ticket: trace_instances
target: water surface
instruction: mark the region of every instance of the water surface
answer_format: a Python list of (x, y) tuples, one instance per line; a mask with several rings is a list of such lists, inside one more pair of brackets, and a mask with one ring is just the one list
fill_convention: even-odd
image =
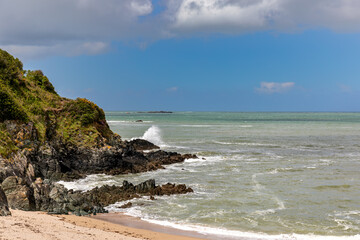
[[(93, 175), (73, 183), (66, 183), (67, 187), (84, 190), (105, 184), (121, 185), (124, 179), (137, 183), (154, 177), (158, 184), (170, 182), (186, 184), (194, 189), (195, 193), (180, 196), (160, 197), (155, 201), (150, 201), (145, 198), (132, 201), (134, 207), (126, 210), (117, 208), (124, 203), (115, 204), (108, 207), (112, 211), (125, 211), (130, 214), (160, 224), (209, 233), (221, 233), (229, 236), (240, 237), (279, 239), (339, 238), (360, 239), (360, 142), (360, 113), (224, 113), (202, 112), (181, 112), (170, 114), (157, 114), (114, 112), (107, 112), (107, 120), (112, 130), (121, 135), (123, 139), (144, 138), (160, 146), (165, 150), (196, 154), (201, 158), (187, 160), (183, 163), (168, 166), (165, 170), (124, 176)], [(142, 123), (134, 122), (143, 119)]]

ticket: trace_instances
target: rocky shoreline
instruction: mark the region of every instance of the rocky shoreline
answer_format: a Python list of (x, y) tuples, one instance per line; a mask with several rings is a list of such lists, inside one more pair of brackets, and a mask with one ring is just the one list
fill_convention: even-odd
[[(190, 193), (192, 189), (182, 185), (168, 184), (160, 186), (156, 185), (153, 179), (144, 182), (137, 185), (124, 181), (123, 186), (110, 186), (106, 185), (86, 192), (68, 190), (62, 185), (55, 182), (60, 180), (69, 181), (85, 177), (90, 174), (97, 174), (101, 173), (115, 175), (151, 171), (164, 168), (164, 165), (181, 162), (188, 158), (197, 158), (190, 154), (183, 155), (173, 152), (166, 152), (159, 149), (159, 147), (145, 140), (137, 139), (129, 142), (118, 139), (113, 139), (112, 145), (84, 149), (73, 146), (62, 145), (56, 140), (47, 142), (43, 145), (35, 146), (30, 150), (26, 148), (16, 154), (13, 162), (1, 158), (0, 180), (2, 189), (0, 189), (0, 215), (5, 216), (10, 214), (9, 208), (30, 211), (43, 211), (55, 214), (67, 214), (71, 212), (77, 215), (86, 215), (106, 212), (105, 207), (116, 202), (147, 196), (152, 200), (155, 196)], [(36, 143), (32, 137), (37, 134), (31, 134), (31, 124), (25, 125), (18, 125), (14, 122), (6, 122), (6, 126), (12, 129), (13, 136), (22, 136), (22, 141), (27, 141), (32, 144)]]
[(193, 191), (183, 185), (177, 185), (169, 184), (157, 187), (154, 180), (150, 180), (135, 186), (125, 181), (123, 186), (105, 186), (83, 193), (65, 189), (62, 185), (57, 184), (58, 180), (70, 181), (83, 178), (90, 174), (107, 174), (114, 175), (145, 172), (164, 168), (165, 165), (181, 162), (188, 158), (196, 158), (195, 155), (187, 154), (183, 155), (173, 152), (161, 151), (159, 147), (147, 141), (140, 139), (129, 141), (123, 141), (119, 135), (112, 132), (106, 121), (104, 111), (94, 103), (84, 98), (70, 99), (64, 98), (58, 95), (50, 81), (40, 70), (30, 71), (23, 70), (23, 66), (20, 60), (0, 49), (0, 203), (0, 215), (11, 215), (9, 208), (30, 211), (42, 211), (59, 214), (73, 212), (78, 215), (93, 214), (100, 212), (105, 212), (104, 207), (113, 203), (146, 195), (152, 198), (156, 195), (185, 193)]

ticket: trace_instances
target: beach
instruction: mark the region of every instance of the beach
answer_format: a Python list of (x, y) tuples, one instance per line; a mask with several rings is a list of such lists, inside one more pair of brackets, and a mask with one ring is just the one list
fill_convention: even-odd
[(17, 239), (30, 240), (51, 239), (72, 240), (74, 239), (79, 240), (115, 239), (128, 240), (164, 240), (168, 239), (177, 240), (194, 240), (198, 239), (184, 236), (179, 236), (130, 227), (107, 222), (89, 217), (80, 217), (73, 215), (63, 215), (59, 216), (51, 215), (41, 212), (29, 212), (17, 210), (12, 210), (12, 216), (0, 218), (0, 240), (13, 240)]

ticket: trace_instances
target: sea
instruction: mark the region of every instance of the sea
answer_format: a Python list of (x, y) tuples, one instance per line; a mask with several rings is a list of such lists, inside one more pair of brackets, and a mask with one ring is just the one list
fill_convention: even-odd
[(155, 179), (157, 184), (174, 183), (185, 184), (193, 189), (195, 193), (158, 197), (153, 201), (147, 197), (131, 200), (133, 207), (128, 209), (118, 208), (126, 202), (120, 202), (106, 207), (110, 212), (121, 212), (160, 225), (207, 234), (214, 234), (230, 239), (360, 239), (360, 113), (329, 113), (317, 112), (313, 113), (259, 112), (185, 112), (163, 113), (121, 112), (106, 112), (106, 117), (110, 128), (125, 140), (141, 138), (160, 146), (162, 150), (196, 154), (199, 158), (168, 166), (164, 169), (145, 173), (114, 176), (101, 175), (92, 175), (74, 182), (62, 182), (67, 188), (84, 191), (107, 184), (121, 186), (124, 179), (137, 184), (148, 179)]

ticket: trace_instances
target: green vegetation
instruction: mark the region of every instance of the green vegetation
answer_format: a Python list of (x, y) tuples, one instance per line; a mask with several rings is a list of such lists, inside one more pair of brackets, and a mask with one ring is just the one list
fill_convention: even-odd
[(4, 122), (8, 120), (17, 121), (19, 125), (22, 123), (33, 122), (36, 128), (38, 136), (38, 141), (43, 142), (52, 138), (57, 138), (67, 143), (76, 144), (77, 146), (88, 147), (101, 144), (113, 134), (106, 123), (104, 111), (95, 104), (86, 99), (80, 98), (73, 100), (60, 97), (47, 77), (40, 70), (30, 71), (24, 71), (21, 61), (0, 49), (0, 136), (0, 154), (5, 157), (21, 147), (16, 142), (14, 137), (6, 131)]
[(6, 128), (2, 125), (4, 124), (0, 124), (0, 155), (6, 157), (13, 152), (14, 152), (18, 149), (15, 144), (12, 140), (10, 136), (5, 129)]

